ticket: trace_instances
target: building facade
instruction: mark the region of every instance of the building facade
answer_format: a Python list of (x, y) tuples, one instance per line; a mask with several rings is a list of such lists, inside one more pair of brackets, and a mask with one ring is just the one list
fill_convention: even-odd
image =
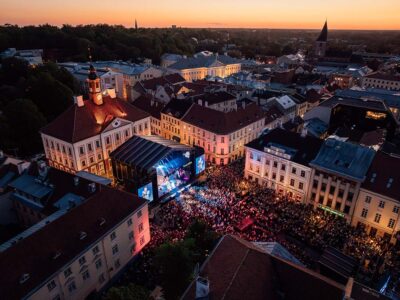
[(310, 162), (310, 166), (313, 168), (311, 178), (311, 182), (307, 201), (316, 208), (322, 209), (346, 218), (348, 222), (351, 222), (351, 217), (354, 212), (356, 202), (362, 182), (364, 182), (366, 174), (375, 154), (374, 150), (369, 148), (331, 138), (328, 138), (324, 143), (315, 159)]
[[(1, 278), (0, 291), (3, 299), (83, 299), (102, 290), (108, 283), (124, 269), (150, 240), (150, 231), (148, 217), (148, 207), (146, 201), (127, 193), (106, 187), (102, 187), (99, 191), (80, 205), (68, 211), (45, 220), (35, 228), (30, 229), (4, 244), (0, 246), (0, 268), (8, 275)], [(110, 211), (110, 205), (116, 206)]]
[(108, 154), (135, 134), (142, 135), (149, 135), (151, 130), (150, 115), (121, 99), (111, 96), (103, 96), (100, 86), (100, 81), (93, 66), (88, 78), (89, 92), (89, 100), (83, 100), (82, 97), (77, 97), (74, 104), (57, 118), (41, 130), (41, 135), (46, 157), (50, 166), (73, 173), (83, 170), (100, 175), (111, 175), (112, 171)]
[(302, 202), (306, 201), (310, 180), (312, 173), (312, 169), (308, 164), (317, 154), (323, 142), (318, 139), (277, 128), (260, 136), (260, 137), (246, 145), (245, 178), (266, 186), (276, 191), (277, 193)]
[(378, 151), (374, 158), (365, 180), (361, 187), (354, 213), (352, 220), (352, 225), (355, 226), (363, 227), (368, 234), (372, 236), (381, 236), (394, 241), (397, 239), (396, 233), (400, 230), (399, 218), (400, 210), (400, 186), (398, 183), (400, 179), (397, 171), (400, 164), (400, 159), (398, 156)]
[(384, 89), (394, 91), (400, 91), (400, 76), (376, 72), (371, 74), (370, 74), (363, 77), (361, 81), (361, 84), (363, 88), (373, 88)]

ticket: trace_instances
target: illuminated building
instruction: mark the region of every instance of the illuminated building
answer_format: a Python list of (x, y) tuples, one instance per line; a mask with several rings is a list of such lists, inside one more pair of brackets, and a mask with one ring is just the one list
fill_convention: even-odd
[(192, 81), (205, 79), (207, 76), (224, 78), (241, 71), (241, 61), (231, 57), (224, 55), (214, 55), (210, 56), (202, 56), (187, 58), (183, 58), (172, 64), (168, 68), (172, 70), (180, 73), (183, 78), (187, 81)]
[(185, 83), (185, 79), (181, 75), (177, 73), (173, 73), (159, 77), (140, 81), (135, 84), (132, 89), (132, 93), (131, 100), (135, 100), (142, 95), (147, 94), (151, 95), (160, 102), (167, 103), (181, 91), (178, 91), (182, 88), (182, 84)]
[[(245, 152), (244, 145), (257, 138), (264, 128), (265, 124), (265, 114), (255, 102), (244, 107), (240, 107), (235, 110), (227, 112), (218, 111), (199, 104), (193, 103), (180, 120), (179, 136), (180, 142), (185, 144), (202, 147), (204, 149), (207, 161), (220, 165), (227, 164), (243, 156)], [(175, 119), (171, 119), (171, 123), (175, 123)]]
[(315, 50), (315, 55), (317, 58), (324, 57), (326, 52), (327, 46), (328, 32), (328, 28), (327, 21), (326, 21), (322, 30), (320, 34), (315, 43), (315, 47), (314, 52)]
[(262, 135), (258, 138), (246, 145), (245, 177), (260, 184), (264, 184), (269, 188), (273, 189), (278, 193), (303, 202), (305, 202), (309, 186), (312, 170), (308, 163), (317, 155), (318, 151), (322, 144), (322, 140), (277, 128)]
[(76, 97), (74, 105), (69, 108), (48, 125), (41, 129), (41, 135), (46, 157), (50, 166), (73, 173), (83, 170), (100, 175), (111, 175), (112, 172), (108, 154), (135, 134), (142, 135), (150, 135), (150, 115), (127, 102), (116, 97), (112, 92), (105, 95), (101, 92), (100, 81), (92, 66), (88, 78), (89, 94), (89, 100), (83, 100), (81, 96)]
[(400, 162), (400, 157), (393, 154), (389, 154), (378, 151), (374, 158), (364, 181), (361, 186), (352, 220), (352, 225), (356, 226), (363, 227), (370, 236), (382, 236), (393, 241), (397, 238), (395, 235), (400, 229), (399, 219), (400, 209), (400, 178), (399, 174)]
[(152, 135), (161, 135), (161, 112), (165, 106), (165, 103), (161, 102), (156, 99), (151, 95), (147, 94), (144, 94), (137, 98), (132, 104), (134, 106), (150, 114), (150, 118), (151, 132)]
[(12, 239), (0, 246), (0, 268), (5, 276), (0, 276), (0, 294), (2, 299), (30, 299), (34, 300), (53, 299), (85, 299), (91, 294), (101, 291), (132, 262), (150, 240), (150, 233), (147, 201), (131, 194), (104, 186), (100, 187), (87, 199), (81, 204), (69, 209), (61, 209)]
[(375, 154), (375, 151), (367, 147), (360, 146), (349, 142), (345, 142), (331, 138), (327, 138), (318, 153), (315, 159), (310, 162), (310, 166), (313, 168), (310, 180), (310, 188), (308, 194), (308, 202), (316, 208), (322, 209), (346, 218), (350, 222), (352, 216), (354, 211), (361, 184), (364, 182), (366, 174), (371, 164)]
[(365, 88), (371, 88), (384, 89), (394, 91), (400, 91), (400, 77), (399, 75), (395, 75), (377, 72), (366, 75), (362, 79), (362, 87)]
[(110, 154), (112, 161), (114, 178), (119, 183), (123, 185), (125, 189), (142, 197), (150, 201), (166, 198), (192, 182), (201, 173), (205, 170), (205, 158), (203, 149), (180, 144), (174, 141), (165, 139), (158, 136), (134, 136)]

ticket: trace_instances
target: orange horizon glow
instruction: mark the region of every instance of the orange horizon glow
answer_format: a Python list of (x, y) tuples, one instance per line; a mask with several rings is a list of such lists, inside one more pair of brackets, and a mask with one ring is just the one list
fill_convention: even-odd
[(76, 25), (105, 23), (133, 27), (136, 18), (140, 27), (169, 27), (173, 25), (180, 27), (205, 28), (250, 28), (291, 29), (320, 29), (327, 17), (330, 29), (377, 30), (400, 30), (400, 19), (398, 15), (400, 8), (400, 0), (304, 0), (223, 0), (150, 0), (146, 1), (128, 0), (101, 0), (85, 1), (71, 0), (67, 1), (55, 0), (2, 0), (2, 8), (0, 12), (0, 24), (36, 25), (49, 24), (60, 26), (64, 24)]

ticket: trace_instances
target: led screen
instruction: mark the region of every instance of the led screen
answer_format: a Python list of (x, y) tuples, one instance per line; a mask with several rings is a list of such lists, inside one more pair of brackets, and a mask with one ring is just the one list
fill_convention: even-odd
[(147, 200), (152, 201), (153, 201), (154, 197), (153, 196), (153, 187), (151, 182), (138, 189), (138, 196)]
[(205, 155), (203, 154), (195, 159), (195, 174), (197, 175), (204, 171), (205, 169)]

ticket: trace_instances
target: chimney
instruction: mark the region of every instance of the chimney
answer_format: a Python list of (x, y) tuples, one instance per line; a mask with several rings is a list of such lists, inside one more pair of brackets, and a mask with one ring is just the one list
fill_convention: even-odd
[(81, 95), (77, 95), (79, 96), (74, 96), (74, 103), (79, 107), (83, 107), (84, 105), (83, 96)]
[(203, 104), (203, 103), (202, 99), (198, 99), (198, 103), (201, 107)]
[(305, 138), (307, 136), (308, 132), (307, 128), (303, 128), (301, 133), (301, 137)]
[(74, 186), (78, 186), (79, 182), (79, 178), (80, 177), (76, 176), (73, 178), (74, 182)]
[(242, 101), (242, 107), (244, 110), (246, 105), (245, 101)]
[(204, 104), (205, 107), (208, 107), (208, 101), (205, 101)]
[(209, 295), (209, 280), (205, 278), (203, 278), (199, 276), (196, 280), (196, 294), (195, 299), (208, 299)]
[(41, 177), (45, 178), (47, 175), (48, 169), (46, 164), (47, 163), (43, 161), (39, 161), (38, 164), (38, 172)]

